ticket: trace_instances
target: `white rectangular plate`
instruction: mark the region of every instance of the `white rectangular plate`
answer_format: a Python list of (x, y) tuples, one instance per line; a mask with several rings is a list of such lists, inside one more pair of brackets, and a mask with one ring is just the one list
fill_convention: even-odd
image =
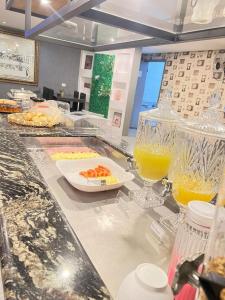
[[(116, 163), (112, 160), (106, 157), (100, 157), (98, 158), (85, 159), (77, 160), (60, 160), (56, 162), (56, 165), (59, 170), (71, 185), (79, 190), (87, 192), (96, 192), (109, 190), (116, 189), (120, 187), (125, 184), (125, 183), (134, 179), (134, 175), (131, 173), (126, 171)], [(112, 173), (112, 176), (114, 176), (118, 179), (118, 183), (109, 185), (99, 185), (94, 183), (94, 181), (88, 180), (79, 174), (80, 172), (97, 167), (98, 165), (102, 165), (110, 169)]]

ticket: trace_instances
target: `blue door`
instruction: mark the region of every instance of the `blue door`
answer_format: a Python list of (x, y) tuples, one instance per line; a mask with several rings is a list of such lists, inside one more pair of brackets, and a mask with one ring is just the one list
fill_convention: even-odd
[(135, 97), (130, 127), (136, 129), (138, 124), (139, 113), (157, 107), (157, 104), (160, 93), (161, 84), (163, 76), (165, 64), (165, 61), (161, 61), (143, 62), (142, 60), (140, 67), (139, 77), (138, 79)]

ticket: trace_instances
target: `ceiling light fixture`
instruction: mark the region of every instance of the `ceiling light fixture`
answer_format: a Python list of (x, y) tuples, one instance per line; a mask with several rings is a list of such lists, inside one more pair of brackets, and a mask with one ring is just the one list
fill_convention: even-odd
[(45, 5), (49, 4), (50, 1), (48, 0), (41, 0), (41, 4)]
[(86, 30), (85, 23), (83, 29), (83, 34), (82, 39), (83, 41), (86, 40)]
[(77, 23), (69, 21), (65, 21), (63, 24), (62, 22), (62, 26), (67, 28), (68, 29), (75, 31), (76, 35), (78, 32), (78, 27)]
[(65, 21), (66, 24), (69, 24), (74, 27), (77, 27), (77, 23), (70, 21)]
[(3, 20), (2, 24), (6, 24), (5, 20), (4, 22)]
[(220, 0), (193, 0), (191, 1), (191, 5), (193, 8), (193, 13), (191, 17), (191, 21), (192, 23), (201, 24), (208, 24), (212, 22), (213, 20), (213, 14), (216, 7), (219, 4)]

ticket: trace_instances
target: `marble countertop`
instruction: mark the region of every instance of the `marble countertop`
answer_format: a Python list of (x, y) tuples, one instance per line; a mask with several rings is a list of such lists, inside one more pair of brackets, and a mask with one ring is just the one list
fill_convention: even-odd
[[(0, 215), (1, 268), (5, 300), (19, 299), (24, 300), (51, 300), (111, 299), (108, 290), (82, 247), (76, 235), (68, 223), (64, 214), (56, 201), (53, 197), (22, 142), (16, 129), (0, 129), (0, 174), (1, 178), (0, 201), (1, 206)], [(53, 135), (66, 134), (63, 130), (55, 129)], [(39, 136), (41, 131), (35, 130)], [(46, 129), (43, 134), (47, 134)]]
[[(69, 197), (59, 184), (60, 174), (56, 175), (49, 167), (40, 168), (31, 157), (24, 143), (24, 137), (57, 136), (75, 136), (81, 133), (76, 130), (59, 126), (52, 129), (41, 129), (8, 124), (4, 116), (1, 121), (0, 132), (0, 173), (1, 177), (0, 200), (0, 256), (5, 300), (75, 300), (112, 299), (116, 294), (121, 281), (133, 268), (144, 260), (156, 263), (165, 269), (167, 265), (168, 253), (162, 251), (154, 241), (148, 229), (152, 220), (151, 216), (132, 203), (122, 204), (110, 199), (108, 204), (96, 202), (92, 207), (89, 203), (82, 203), (82, 209), (77, 209), (78, 203)], [(110, 139), (110, 145), (116, 149), (122, 149), (129, 157), (132, 153), (134, 138), (125, 138), (122, 143)], [(147, 234), (139, 236), (140, 231)], [(53, 174), (58, 178), (53, 179)]]
[(73, 188), (67, 181), (58, 169), (55, 161), (51, 159), (50, 151), (52, 146), (55, 151), (60, 151), (60, 145), (63, 145), (72, 143), (74, 147), (81, 145), (85, 145), (91, 149), (95, 149), (99, 154), (108, 157), (112, 159), (122, 167), (126, 169), (128, 165), (125, 156), (115, 149), (114, 145), (110, 146), (108, 142), (102, 141), (93, 137), (63, 138), (31, 138), (27, 137), (22, 139), (30, 155), (34, 160), (45, 181), (64, 213), (70, 225), (76, 233), (81, 243), (110, 292), (111, 295), (115, 300), (122, 281), (127, 274), (136, 268), (139, 264), (147, 262), (156, 264), (166, 271), (168, 266), (170, 252), (170, 248), (172, 241), (168, 235), (165, 240), (160, 242), (151, 227), (162, 217), (173, 213), (165, 206), (153, 210), (141, 208), (135, 201), (130, 201), (128, 195), (131, 190), (141, 190), (141, 186), (137, 178), (133, 181), (125, 184), (121, 189), (100, 193), (85, 193)]

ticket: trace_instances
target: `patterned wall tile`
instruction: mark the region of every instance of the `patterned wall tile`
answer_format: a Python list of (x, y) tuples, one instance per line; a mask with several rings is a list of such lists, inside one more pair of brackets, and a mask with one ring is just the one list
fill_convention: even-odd
[(209, 105), (208, 99), (214, 90), (218, 89), (222, 91), (222, 96), (220, 108), (221, 111), (220, 116), (225, 121), (225, 115), (224, 111), (225, 103), (225, 77), (222, 82), (221, 72), (215, 72), (214, 65), (215, 57), (220, 53), (224, 53), (225, 50), (215, 51), (210, 50), (208, 51), (197, 51), (161, 54), (143, 54), (142, 58), (144, 61), (148, 61), (160, 59), (165, 59), (166, 61), (165, 70), (160, 93), (160, 99), (164, 98), (165, 93), (168, 88), (173, 90), (173, 99), (172, 104), (173, 108), (185, 118), (198, 117), (202, 110), (206, 109)]

